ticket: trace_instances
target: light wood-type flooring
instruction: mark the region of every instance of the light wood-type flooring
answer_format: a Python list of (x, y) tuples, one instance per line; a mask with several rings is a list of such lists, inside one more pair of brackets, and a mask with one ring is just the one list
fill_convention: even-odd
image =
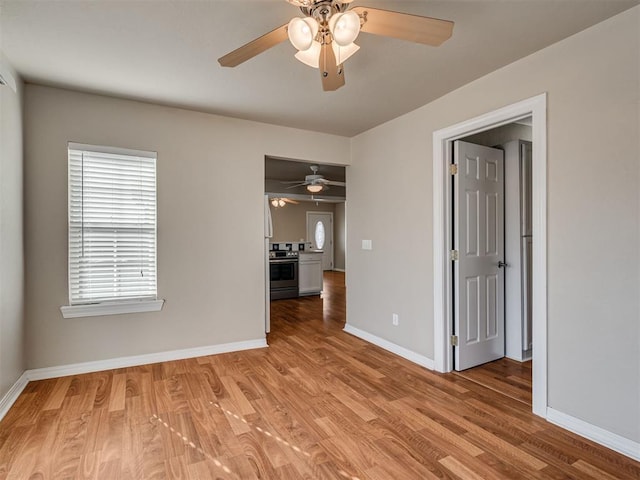
[(455, 372), (455, 374), (478, 384), (519, 401), (531, 407), (532, 403), (532, 361), (518, 362), (504, 357), (502, 359), (460, 372)]
[(31, 382), (0, 424), (0, 479), (71, 479), (75, 478), (126, 479), (339, 479), (343, 480), (502, 479), (640, 479), (640, 464), (534, 417), (527, 404), (455, 374), (443, 375), (431, 372), (343, 332), (345, 313), (344, 275), (327, 273), (325, 298), (311, 297), (273, 302), (270, 348)]

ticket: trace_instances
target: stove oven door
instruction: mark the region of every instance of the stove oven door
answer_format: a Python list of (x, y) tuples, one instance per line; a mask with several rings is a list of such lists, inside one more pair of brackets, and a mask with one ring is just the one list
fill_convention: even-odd
[(298, 263), (297, 259), (281, 259), (270, 259), (270, 295), (271, 299), (294, 298), (298, 296)]

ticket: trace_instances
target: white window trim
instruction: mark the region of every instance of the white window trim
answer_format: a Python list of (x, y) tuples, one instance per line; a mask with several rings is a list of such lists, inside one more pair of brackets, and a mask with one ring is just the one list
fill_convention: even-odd
[(84, 304), (65, 306), (61, 306), (60, 309), (64, 318), (75, 318), (99, 316), (148, 312), (160, 311), (164, 303), (164, 299), (156, 300), (142, 300), (115, 302), (107, 302), (92, 304)]
[(84, 150), (97, 151), (105, 153), (136, 156), (150, 158), (157, 158), (157, 152), (153, 151), (145, 151), (133, 149), (116, 147), (99, 145), (95, 145), (72, 142), (68, 142), (68, 149), (77, 150)]
[[(77, 318), (112, 315), (151, 312), (162, 311), (165, 299), (151, 298), (144, 298), (121, 300), (113, 300), (89, 304), (71, 304), (61, 306), (60, 310), (64, 318)], [(105, 153), (130, 155), (151, 158), (157, 158), (157, 152), (136, 150), (132, 149), (98, 145), (93, 145), (74, 142), (68, 142), (68, 149), (99, 151)]]

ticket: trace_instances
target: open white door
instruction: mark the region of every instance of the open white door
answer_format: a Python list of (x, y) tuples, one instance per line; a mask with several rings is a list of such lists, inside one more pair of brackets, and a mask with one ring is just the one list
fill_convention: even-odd
[(306, 214), (307, 220), (307, 241), (311, 242), (313, 250), (314, 249), (323, 251), (322, 262), (323, 271), (329, 270), (333, 269), (333, 212), (310, 212), (309, 210)]
[(454, 332), (457, 337), (457, 344), (454, 348), (455, 358), (455, 369), (459, 371), (501, 358), (505, 355), (504, 320), (504, 158), (502, 150), (477, 145), (457, 140), (454, 144), (454, 162), (457, 166), (457, 171), (454, 175), (454, 249), (457, 253), (458, 261), (454, 259)]

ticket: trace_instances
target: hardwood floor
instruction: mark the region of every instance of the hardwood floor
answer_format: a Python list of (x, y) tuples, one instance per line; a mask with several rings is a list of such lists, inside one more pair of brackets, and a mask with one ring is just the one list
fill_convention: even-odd
[(532, 403), (532, 362), (530, 361), (520, 363), (505, 357), (501, 359), (460, 372), (454, 372), (459, 376), (514, 399), (523, 403), (531, 407)]
[(640, 479), (640, 464), (534, 417), (524, 402), (505, 396), (458, 375), (433, 373), (343, 332), (345, 303), (344, 275), (330, 272), (326, 277), (327, 291), (323, 299), (311, 297), (273, 302), (270, 348), (31, 382), (0, 424), (0, 479), (97, 478), (120, 479), (360, 479), (383, 480), (408, 479)]

